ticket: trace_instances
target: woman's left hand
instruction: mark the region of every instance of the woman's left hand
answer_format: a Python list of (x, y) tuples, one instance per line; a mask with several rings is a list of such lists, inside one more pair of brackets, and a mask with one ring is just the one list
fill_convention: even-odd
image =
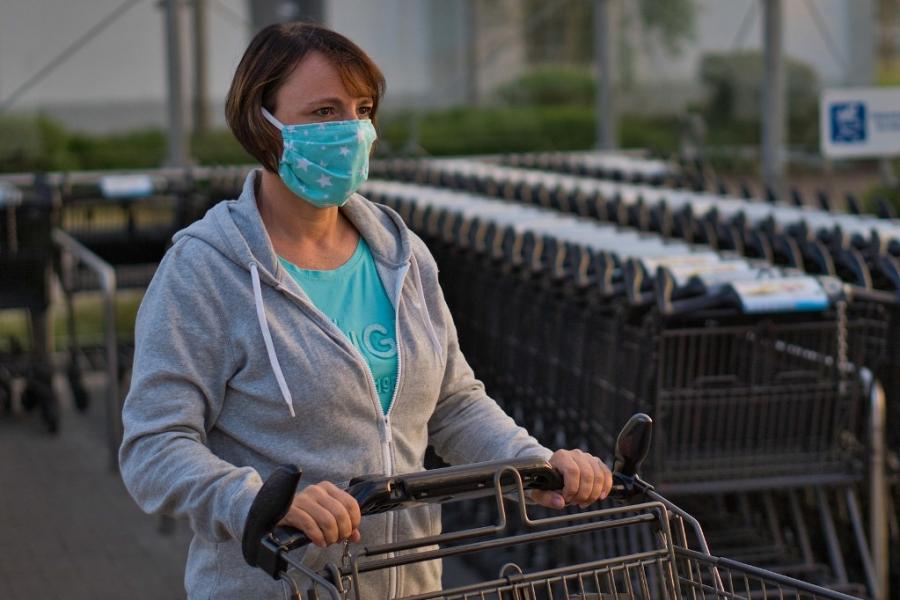
[(576, 504), (583, 508), (594, 502), (604, 499), (610, 492), (612, 485), (612, 474), (605, 464), (598, 458), (577, 448), (574, 450), (556, 450), (548, 462), (562, 474), (564, 482), (563, 490), (556, 491), (533, 490), (531, 496), (536, 503), (542, 506), (560, 509), (569, 504)]

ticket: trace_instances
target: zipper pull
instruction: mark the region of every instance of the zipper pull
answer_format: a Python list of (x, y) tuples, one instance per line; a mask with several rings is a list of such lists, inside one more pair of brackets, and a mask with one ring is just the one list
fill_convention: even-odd
[(383, 416), (383, 420), (385, 435), (385, 442), (391, 445), (392, 441), (392, 434), (390, 421), (388, 416)]

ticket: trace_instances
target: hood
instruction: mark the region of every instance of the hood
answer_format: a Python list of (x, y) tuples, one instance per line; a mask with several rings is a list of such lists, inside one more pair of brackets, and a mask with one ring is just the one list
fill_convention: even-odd
[[(256, 186), (261, 170), (256, 169), (247, 174), (239, 199), (218, 203), (200, 220), (175, 234), (173, 242), (185, 237), (193, 237), (201, 240), (213, 247), (236, 264), (250, 271), (250, 264), (256, 264), (263, 280), (271, 284), (280, 283), (286, 284), (290, 277), (280, 264), (260, 215), (256, 199)], [(384, 206), (370, 202), (355, 192), (340, 211), (355, 226), (367, 243), (380, 269), (397, 270), (409, 264), (412, 253), (408, 230), (397, 213)]]

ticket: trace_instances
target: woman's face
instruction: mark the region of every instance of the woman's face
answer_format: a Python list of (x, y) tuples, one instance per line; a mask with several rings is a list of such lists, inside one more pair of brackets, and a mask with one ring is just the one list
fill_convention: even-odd
[(373, 98), (368, 96), (359, 97), (351, 95), (345, 86), (337, 69), (324, 55), (318, 52), (311, 52), (304, 57), (287, 77), (277, 91), (275, 97), (276, 110), (272, 114), (284, 124), (289, 125), (346, 120), (369, 119), (373, 104)]

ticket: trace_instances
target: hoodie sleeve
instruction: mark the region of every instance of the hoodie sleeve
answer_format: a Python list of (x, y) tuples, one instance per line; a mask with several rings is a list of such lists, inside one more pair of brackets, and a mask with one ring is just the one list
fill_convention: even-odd
[(216, 251), (199, 240), (183, 237), (165, 256), (142, 301), (136, 320), (134, 364), (131, 385), (123, 407), (124, 438), (119, 453), (120, 471), (128, 491), (144, 511), (189, 518), (193, 531), (207, 539), (218, 542), (241, 537), (249, 508), (263, 482), (258, 473), (250, 467), (239, 468), (217, 457), (207, 446), (207, 434), (221, 409), (227, 383), (235, 367), (227, 330), (221, 323), (226, 313), (220, 303), (221, 291), (215, 287), (215, 275), (207, 258)]
[(460, 350), (455, 326), (438, 281), (436, 263), (422, 240), (411, 233), (424, 294), (433, 318), (443, 324), (446, 362), (440, 392), (435, 411), (429, 421), (429, 439), (439, 456), (451, 464), (460, 464), (525, 456), (535, 456), (548, 459), (553, 452), (544, 447), (523, 428), (517, 425), (486, 392), (483, 384), (476, 376)]

